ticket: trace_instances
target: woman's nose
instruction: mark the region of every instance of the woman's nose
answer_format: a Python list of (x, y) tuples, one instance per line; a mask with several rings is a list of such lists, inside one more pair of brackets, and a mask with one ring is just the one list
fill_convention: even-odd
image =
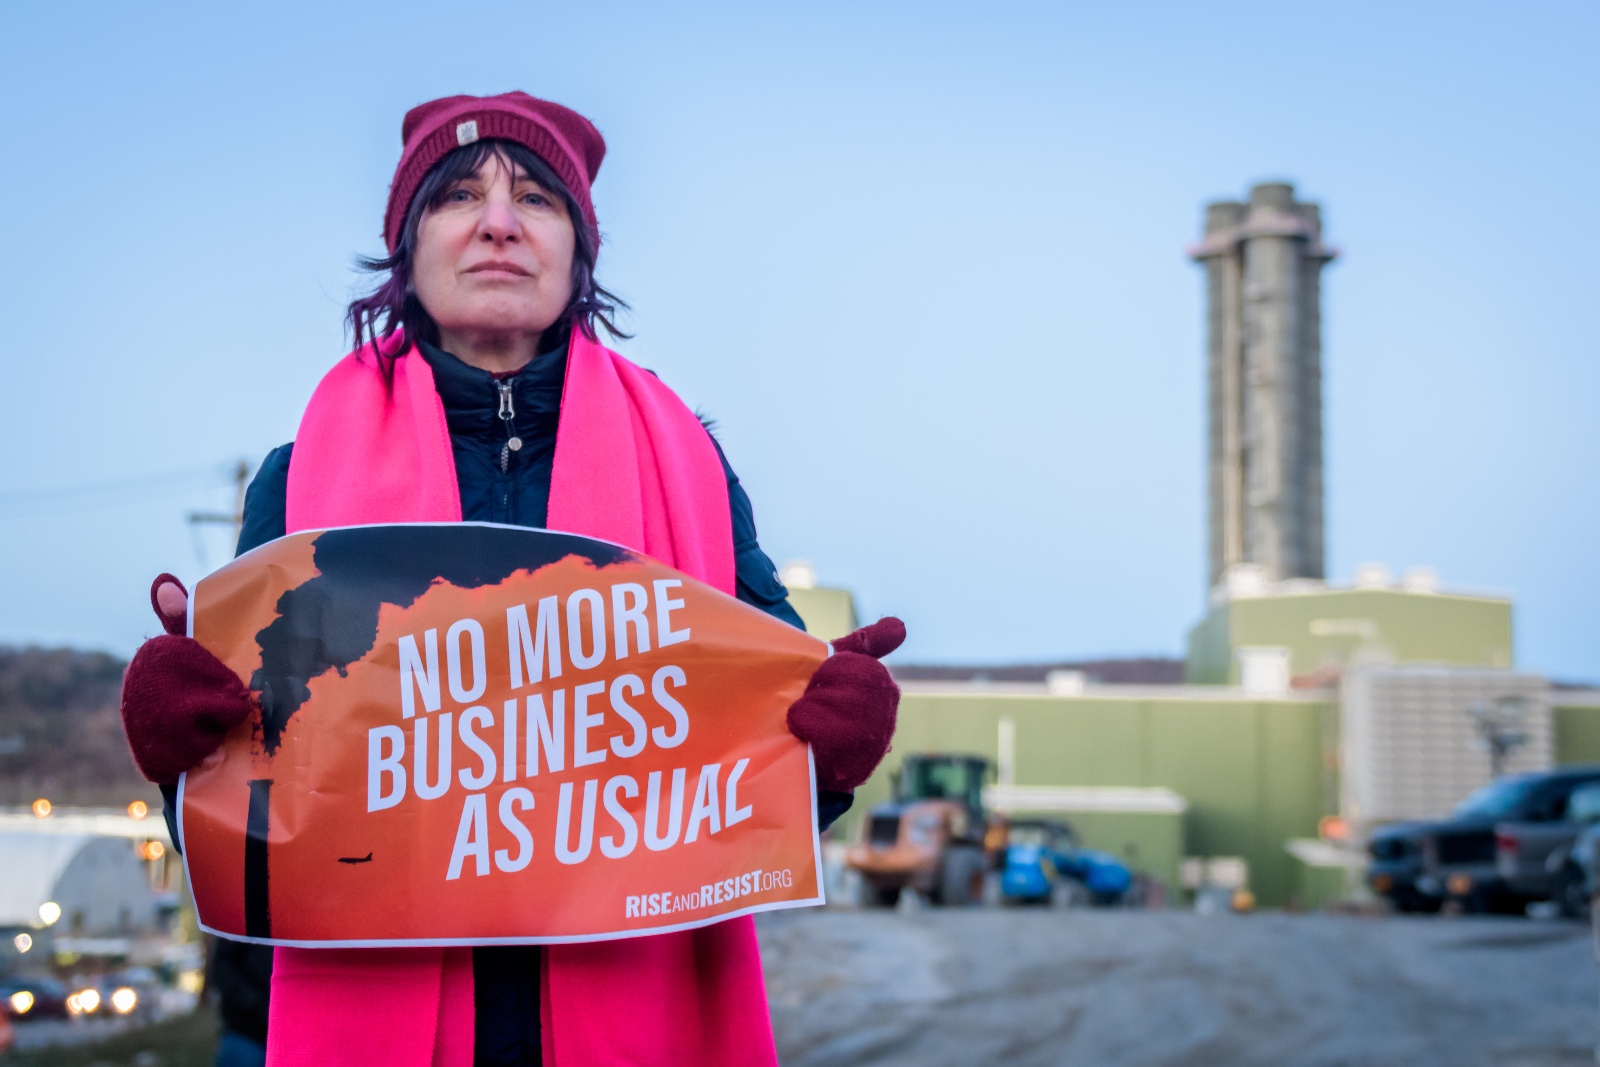
[(510, 203), (491, 196), (485, 203), (479, 224), (479, 236), (482, 240), (498, 243), (517, 240), (519, 233), (518, 223)]

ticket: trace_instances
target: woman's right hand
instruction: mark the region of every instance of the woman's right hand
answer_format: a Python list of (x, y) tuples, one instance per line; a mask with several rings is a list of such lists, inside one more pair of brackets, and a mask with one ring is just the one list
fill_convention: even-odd
[(123, 683), (121, 710), (125, 731), (137, 766), (147, 779), (158, 784), (170, 784), (218, 749), (227, 733), (250, 713), (255, 704), (250, 693), (234, 672), (192, 638), (187, 637), (188, 593), (181, 583), (170, 574), (160, 574), (151, 586), (151, 604), (167, 633), (144, 642), (128, 666)]

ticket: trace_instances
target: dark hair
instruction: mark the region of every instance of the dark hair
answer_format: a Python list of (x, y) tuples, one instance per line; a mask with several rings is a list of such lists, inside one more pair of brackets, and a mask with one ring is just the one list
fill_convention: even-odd
[[(477, 173), (493, 156), (509, 166), (522, 169), (533, 182), (562, 198), (576, 236), (571, 272), (572, 297), (552, 329), (570, 330), (574, 325), (595, 340), (597, 321), (613, 337), (629, 337), (613, 322), (618, 311), (629, 305), (595, 281), (595, 268), (600, 237), (587, 222), (571, 192), (553, 170), (523, 144), (490, 138), (457, 148), (441, 159), (424, 177), (409, 205), (396, 250), (385, 258), (357, 257), (358, 269), (387, 275), (370, 293), (349, 303), (345, 319), (356, 348), (390, 337), (397, 328), (403, 328), (408, 347), (417, 340), (438, 344), (439, 329), (416, 296), (412, 282), (412, 264), (422, 215), (443, 202), (456, 183)], [(387, 376), (399, 351), (379, 359)]]

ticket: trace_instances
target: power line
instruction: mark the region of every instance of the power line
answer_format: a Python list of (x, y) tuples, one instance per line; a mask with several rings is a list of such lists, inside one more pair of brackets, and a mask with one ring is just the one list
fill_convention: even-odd
[(235, 462), (223, 466), (213, 465), (140, 478), (121, 479), (63, 487), (0, 493), (0, 520), (43, 517), (110, 508), (154, 498), (168, 497), (235, 481), (240, 464)]

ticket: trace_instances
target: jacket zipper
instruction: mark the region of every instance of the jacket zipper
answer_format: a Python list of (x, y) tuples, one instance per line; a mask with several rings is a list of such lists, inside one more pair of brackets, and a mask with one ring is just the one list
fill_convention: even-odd
[(514, 422), (515, 417), (512, 380), (504, 380), (496, 383), (499, 390), (499, 401), (498, 416), (504, 423), (507, 435), (507, 440), (500, 452), (500, 469), (503, 474), (508, 471), (510, 453), (521, 450), (522, 442), (515, 433)]

